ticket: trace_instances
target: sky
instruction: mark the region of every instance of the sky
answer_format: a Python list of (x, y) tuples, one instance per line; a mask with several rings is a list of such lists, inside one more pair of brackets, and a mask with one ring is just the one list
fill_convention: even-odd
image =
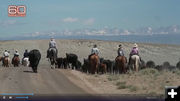
[[(100, 29), (106, 27), (113, 28), (130, 29), (135, 29), (145, 27), (149, 27), (153, 28), (164, 27), (174, 25), (180, 25), (180, 8), (179, 3), (180, 5), (180, 0), (0, 0), (0, 37), (22, 36), (26, 34), (30, 34), (38, 32), (46, 32), (59, 31), (67, 29), (73, 30), (80, 29), (90, 28), (95, 29)], [(25, 5), (27, 9), (26, 17), (8, 17), (8, 5)]]

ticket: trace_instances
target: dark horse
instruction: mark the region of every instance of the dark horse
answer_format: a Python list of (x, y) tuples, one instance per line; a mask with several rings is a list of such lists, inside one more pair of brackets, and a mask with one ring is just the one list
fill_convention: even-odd
[[(55, 68), (56, 60), (57, 58), (56, 53), (56, 49), (54, 48), (50, 48), (48, 56), (49, 56), (50, 64), (51, 62), (51, 67), (52, 69)], [(53, 66), (54, 66), (54, 67), (53, 68)]]
[(98, 55), (94, 54), (92, 55), (91, 55), (89, 60), (91, 72), (93, 74), (97, 73), (99, 61), (99, 59)]
[(121, 73), (126, 73), (127, 71), (127, 67), (126, 66), (127, 60), (125, 56), (117, 56), (115, 60), (115, 73), (118, 73), (116, 72)]
[(17, 56), (15, 56), (12, 60), (12, 65), (13, 63), (14, 67), (19, 67), (20, 61), (19, 57)]

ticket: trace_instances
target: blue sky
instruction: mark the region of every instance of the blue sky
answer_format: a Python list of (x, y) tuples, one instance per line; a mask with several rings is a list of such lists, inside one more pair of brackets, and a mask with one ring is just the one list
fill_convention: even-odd
[[(180, 0), (0, 0), (0, 37), (10, 37), (12, 36), (29, 34), (37, 32), (45, 32), (58, 31), (66, 29), (79, 29), (90, 28), (99, 29), (103, 28), (107, 26), (111, 28), (131, 29), (135, 29), (145, 27), (153, 27), (151, 28), (164, 27), (174, 25), (180, 25), (180, 8), (179, 3), (180, 5)], [(25, 5), (27, 8), (27, 13), (26, 17), (8, 17), (7, 8), (8, 10), (8, 5)]]

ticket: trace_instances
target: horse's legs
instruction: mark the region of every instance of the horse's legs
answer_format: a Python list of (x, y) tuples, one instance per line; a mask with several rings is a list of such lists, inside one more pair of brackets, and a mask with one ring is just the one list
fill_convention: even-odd
[(138, 61), (140, 61), (136, 58), (135, 62), (136, 72), (138, 72), (138, 69), (139, 65), (138, 67), (139, 63)]

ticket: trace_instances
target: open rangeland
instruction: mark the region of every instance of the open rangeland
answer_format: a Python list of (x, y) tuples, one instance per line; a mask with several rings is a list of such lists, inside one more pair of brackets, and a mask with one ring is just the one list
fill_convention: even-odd
[[(32, 73), (31, 68), (22, 66), (18, 67), (4, 67), (0, 66), (0, 93), (26, 93), (47, 94), (109, 94), (136, 94), (163, 95), (165, 86), (176, 86), (180, 84), (180, 70), (176, 69), (172, 71), (165, 70), (161, 71), (151, 68), (144, 69), (137, 72), (130, 72), (126, 74), (120, 74), (115, 75), (107, 73), (102, 75), (98, 74), (91, 74), (83, 73), (79, 71), (68, 69), (51, 69), (50, 64), (46, 56), (46, 52), (48, 48), (48, 40), (22, 40), (18, 41), (0, 41), (0, 51), (1, 57), (5, 49), (10, 51), (10, 57), (12, 60), (14, 50), (17, 49), (20, 54), (20, 59), (22, 59), (23, 53), (27, 48), (28, 50), (37, 49), (41, 51), (42, 57), (39, 64), (38, 69), (38, 73)], [(66, 53), (75, 53), (83, 65), (83, 59), (88, 57), (92, 48), (95, 43), (100, 50), (100, 57), (107, 59), (114, 60), (117, 55), (117, 46), (121, 43), (123, 46), (125, 52), (125, 56), (127, 57), (134, 43), (121, 42), (90, 40), (56, 40), (58, 47), (59, 52), (58, 57), (65, 57)], [(176, 45), (150, 44), (139, 43), (138, 44), (141, 56), (144, 61), (152, 60), (158, 65), (164, 64), (162, 62), (168, 61), (171, 65), (175, 66), (179, 60), (180, 56), (180, 46)]]

